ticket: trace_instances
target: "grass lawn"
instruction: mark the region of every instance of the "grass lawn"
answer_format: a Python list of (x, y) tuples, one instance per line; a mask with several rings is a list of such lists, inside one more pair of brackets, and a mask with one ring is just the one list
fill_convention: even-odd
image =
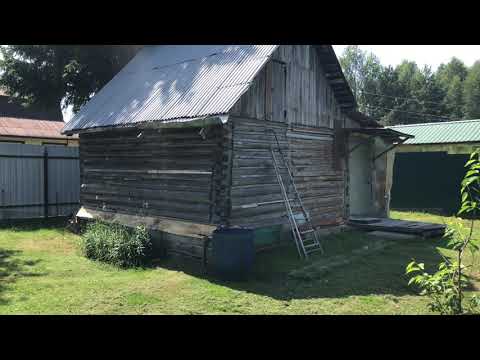
[[(439, 252), (447, 256), (452, 255), (441, 239), (389, 240), (370, 236), (360, 232), (346, 232), (325, 238), (326, 255), (316, 255), (306, 263), (298, 259), (294, 245), (257, 255), (254, 279), (244, 283), (227, 283), (218, 281), (202, 272), (201, 268), (191, 263), (178, 268), (170, 261), (162, 261), (152, 268), (132, 270), (121, 270), (83, 258), (78, 249), (79, 237), (64, 230), (61, 223), (52, 223), (48, 227), (40, 223), (0, 229), (0, 314), (425, 314), (427, 300), (409, 289), (404, 271), (406, 264), (413, 258), (424, 261), (428, 271), (441, 260)], [(428, 214), (393, 212), (391, 217), (442, 223), (448, 218)], [(480, 288), (478, 260), (469, 258), (469, 262), (474, 263), (475, 282), (472, 286), (475, 292)], [(474, 235), (480, 239), (480, 221)]]

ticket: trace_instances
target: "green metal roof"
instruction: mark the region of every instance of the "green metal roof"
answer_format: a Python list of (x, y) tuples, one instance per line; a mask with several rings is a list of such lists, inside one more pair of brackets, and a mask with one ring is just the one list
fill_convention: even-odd
[(480, 119), (475, 120), (455, 121), (448, 122), (428, 123), (405, 125), (399, 125), (387, 127), (394, 130), (415, 136), (414, 138), (408, 139), (404, 144), (428, 144), (451, 143), (461, 143), (480, 142)]

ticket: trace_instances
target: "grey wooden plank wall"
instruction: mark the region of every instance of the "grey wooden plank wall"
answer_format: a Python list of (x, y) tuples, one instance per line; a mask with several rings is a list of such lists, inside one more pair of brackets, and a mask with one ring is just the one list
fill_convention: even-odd
[[(352, 126), (351, 122), (340, 110), (325, 76), (315, 48), (304, 45), (281, 45), (253, 83), (251, 87), (241, 98), (231, 111), (232, 118), (234, 122), (232, 198), (232, 222), (237, 225), (252, 226), (266, 226), (281, 223), (286, 223), (285, 210), (278, 183), (273, 170), (271, 157), (269, 151), (271, 145), (275, 145), (271, 129), (275, 131), (291, 166), (296, 184), (315, 225), (334, 225), (342, 222), (347, 206), (345, 196), (345, 156), (338, 151), (340, 139), (335, 140), (334, 123), (338, 127)], [(319, 138), (314, 139), (286, 136), (287, 129), (303, 129)]]
[(48, 153), (48, 216), (67, 216), (78, 210), (80, 185), (78, 151), (78, 147), (50, 146), (0, 143), (0, 220), (44, 217), (45, 213), (44, 160), (43, 156), (46, 148)]
[[(270, 147), (276, 143), (272, 130), (276, 134), (283, 150), (287, 150), (286, 137), (286, 124), (276, 122), (258, 121), (242, 118), (232, 118), (233, 126), (233, 149), (231, 195), (231, 223), (235, 225), (258, 227), (284, 223), (285, 207), (276, 175), (273, 166)], [(282, 166), (281, 173), (286, 176), (286, 169)]]
[(326, 79), (315, 49), (311, 46), (301, 45), (281, 45), (264, 68), (255, 79), (251, 87), (240, 99), (231, 111), (231, 115), (263, 120), (271, 120), (290, 124), (314, 127), (328, 127), (333, 128), (333, 123), (335, 118), (345, 119), (334, 97), (333, 92)]
[(295, 138), (289, 138), (289, 149), (291, 166), (297, 188), (304, 204), (311, 217), (314, 226), (325, 226), (336, 225), (342, 222), (345, 210), (344, 187), (344, 163), (340, 162), (340, 166), (336, 167), (334, 155), (334, 150), (333, 133), (330, 139), (326, 139), (318, 133), (318, 139), (313, 139)]
[(203, 130), (199, 128), (178, 128), (157, 130), (151, 129), (116, 130), (90, 134), (81, 134), (80, 139), (81, 178), (81, 204), (91, 208), (106, 211), (139, 215), (162, 216), (206, 223), (210, 223), (214, 216), (214, 189), (212, 180), (218, 160), (220, 143), (220, 127), (210, 127)]
[[(280, 188), (274, 171), (270, 148), (278, 148), (272, 130), (276, 134), (282, 150), (292, 170), (295, 182), (307, 210), (312, 218), (313, 225), (334, 225), (342, 222), (344, 210), (344, 167), (335, 168), (333, 154), (334, 149), (333, 138), (333, 131), (316, 129), (316, 134), (312, 133), (306, 136), (319, 137), (315, 139), (309, 139), (287, 136), (287, 125), (282, 123), (241, 118), (232, 118), (233, 126), (233, 147), (231, 201), (232, 206), (231, 221), (233, 225), (260, 227), (287, 223), (285, 208)], [(280, 155), (276, 154), (281, 166), (280, 171), (286, 183), (288, 178), (287, 173)], [(293, 199), (293, 194), (290, 187), (290, 194)]]

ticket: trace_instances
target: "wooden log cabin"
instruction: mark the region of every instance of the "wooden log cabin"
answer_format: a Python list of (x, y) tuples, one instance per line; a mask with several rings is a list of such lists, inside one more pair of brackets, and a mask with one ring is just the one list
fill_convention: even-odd
[[(315, 227), (321, 229), (338, 227), (352, 215), (387, 216), (389, 185), (386, 181), (388, 170), (385, 153), (401, 139), (401, 133), (386, 129), (356, 110), (356, 104), (331, 45), (196, 45), (192, 46), (146, 46), (68, 122), (63, 131), (66, 135), (79, 134), (81, 170), (81, 209), (77, 216), (115, 221), (130, 225), (144, 223), (156, 233), (157, 245), (171, 253), (202, 257), (204, 240), (220, 225), (256, 228), (256, 243), (259, 248), (271, 245), (288, 233), (288, 219), (278, 180), (274, 171), (270, 149), (280, 147), (292, 170), (295, 183)], [(285, 165), (279, 171), (285, 176)]]

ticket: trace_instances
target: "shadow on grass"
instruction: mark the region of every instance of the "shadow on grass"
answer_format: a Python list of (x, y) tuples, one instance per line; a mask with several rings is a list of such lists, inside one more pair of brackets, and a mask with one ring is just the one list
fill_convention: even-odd
[(47, 229), (55, 229), (64, 230), (69, 220), (65, 217), (56, 217), (58, 218), (40, 219), (24, 219), (18, 220), (0, 221), (0, 229), (4, 229), (8, 230), (24, 232)]
[[(162, 263), (162, 267), (184, 272), (193, 276), (204, 278), (213, 283), (234, 289), (262, 295), (284, 301), (295, 299), (324, 298), (337, 298), (353, 296), (382, 295), (390, 295), (399, 296), (416, 294), (414, 290), (407, 285), (408, 278), (405, 274), (405, 267), (413, 258), (424, 263), (428, 272), (435, 271), (438, 264), (442, 259), (437, 247), (445, 247), (445, 241), (441, 239), (386, 240), (369, 236), (361, 232), (351, 232), (342, 234), (328, 236), (324, 241), (325, 255), (317, 254), (307, 261), (300, 260), (294, 246), (285, 246), (268, 252), (257, 254), (255, 269), (249, 281), (241, 282), (227, 282), (216, 279), (211, 270), (205, 270), (198, 264), (191, 262), (169, 260)], [(358, 252), (363, 248), (375, 248), (378, 242), (383, 242), (383, 246), (374, 251)], [(299, 269), (308, 275), (304, 278), (293, 276)], [(332, 264), (332, 258), (335, 265), (325, 271), (324, 265)], [(323, 270), (316, 273), (319, 268)]]
[(22, 260), (17, 257), (21, 254), (21, 251), (15, 250), (8, 250), (0, 248), (0, 305), (8, 303), (8, 301), (3, 297), (3, 293), (7, 290), (9, 286), (22, 277), (36, 277), (45, 275), (44, 273), (32, 272), (31, 267), (36, 265), (42, 260)]

